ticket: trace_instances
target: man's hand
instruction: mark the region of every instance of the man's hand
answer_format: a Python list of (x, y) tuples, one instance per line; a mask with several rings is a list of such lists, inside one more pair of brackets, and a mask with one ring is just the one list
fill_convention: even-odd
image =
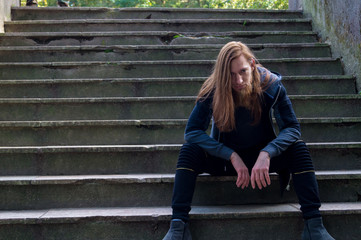
[(238, 188), (241, 187), (242, 187), (243, 190), (246, 187), (248, 187), (250, 180), (248, 169), (240, 157), (236, 152), (233, 152), (230, 158), (232, 164), (237, 173), (238, 177), (237, 178), (236, 184)]
[(262, 190), (262, 187), (266, 187), (271, 184), (271, 181), (269, 175), (270, 157), (268, 153), (263, 151), (261, 151), (254, 166), (252, 170), (251, 177), (251, 184), (253, 189), (255, 189), (257, 183), (258, 188)]

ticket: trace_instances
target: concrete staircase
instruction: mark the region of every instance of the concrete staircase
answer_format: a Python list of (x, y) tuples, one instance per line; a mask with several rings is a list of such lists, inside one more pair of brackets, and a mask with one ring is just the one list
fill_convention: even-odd
[[(171, 212), (170, 206), (177, 154), (183, 141), (184, 128), (199, 88), (210, 72), (216, 56), (223, 43), (236, 40), (249, 44), (263, 65), (284, 75), (283, 82), (287, 89), (302, 127), (303, 139), (307, 142), (313, 157), (319, 183), (325, 225), (336, 239), (357, 240), (361, 235), (361, 97), (356, 94), (354, 77), (343, 75), (342, 62), (332, 57), (329, 45), (319, 42), (316, 33), (312, 31), (311, 20), (303, 17), (302, 12), (292, 11), (256, 11), (192, 9), (12, 8), (12, 21), (5, 24), (5, 33), (0, 40), (0, 239), (12, 240), (79, 239), (162, 239), (168, 228)], [(204, 175), (199, 177), (192, 210), (191, 231), (195, 240), (211, 239), (286, 240), (300, 239), (303, 223), (295, 194), (292, 189), (283, 198), (279, 197), (277, 177), (272, 175), (272, 185), (264, 190), (237, 190), (234, 177), (212, 177)]]

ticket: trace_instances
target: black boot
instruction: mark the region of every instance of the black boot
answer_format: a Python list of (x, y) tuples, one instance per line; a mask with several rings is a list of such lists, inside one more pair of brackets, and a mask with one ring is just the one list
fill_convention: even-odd
[(37, 1), (35, 0), (27, 0), (26, 5), (26, 6), (30, 6), (37, 7)]
[(173, 219), (171, 222), (169, 231), (167, 233), (163, 240), (192, 240), (192, 239), (188, 225), (188, 223), (184, 223), (182, 220), (178, 219)]
[(320, 217), (316, 218), (312, 218), (307, 220), (305, 220), (305, 225), (304, 230), (302, 234), (302, 240), (335, 240), (327, 231), (323, 225), (322, 218)]

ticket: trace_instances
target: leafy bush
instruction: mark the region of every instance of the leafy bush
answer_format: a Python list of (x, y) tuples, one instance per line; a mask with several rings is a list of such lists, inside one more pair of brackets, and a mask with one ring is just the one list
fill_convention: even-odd
[[(217, 8), (240, 9), (288, 9), (288, 0), (70, 0), (70, 5), (74, 7), (110, 7), (114, 8), (131, 7), (161, 7), (184, 8)], [(57, 0), (38, 0), (39, 6), (56, 6)], [(22, 0), (22, 5), (24, 6), (27, 0)]]

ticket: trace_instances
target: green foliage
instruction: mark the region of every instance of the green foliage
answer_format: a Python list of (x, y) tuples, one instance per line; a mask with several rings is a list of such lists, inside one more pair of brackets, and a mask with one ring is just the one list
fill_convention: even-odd
[[(110, 7), (114, 8), (133, 7), (160, 7), (183, 8), (216, 8), (239, 9), (288, 9), (288, 0), (69, 0), (72, 7)], [(56, 6), (57, 0), (38, 0), (39, 6)], [(22, 0), (22, 5), (24, 6), (27, 0)]]
[(184, 35), (180, 34), (173, 36), (173, 40), (174, 39), (181, 37), (184, 37)]

